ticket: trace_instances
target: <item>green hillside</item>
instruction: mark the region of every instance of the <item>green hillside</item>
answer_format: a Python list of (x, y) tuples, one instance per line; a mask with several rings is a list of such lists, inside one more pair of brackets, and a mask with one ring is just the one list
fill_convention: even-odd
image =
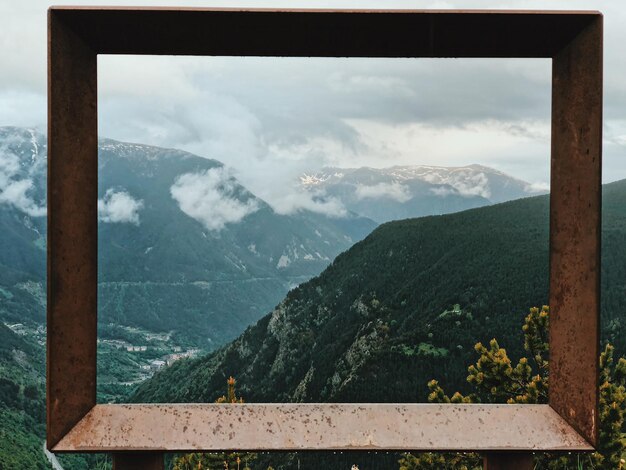
[[(208, 351), (234, 338), (278, 303), (290, 288), (320, 273), (336, 255), (367, 235), (377, 223), (352, 213), (340, 219), (304, 210), (288, 215), (280, 214), (245, 188), (217, 161), (176, 150), (103, 139), (99, 143), (99, 203), (104, 209), (111, 194), (123, 195), (117, 211), (130, 201), (136, 204), (136, 213), (125, 212), (127, 218), (100, 218), (98, 229), (98, 317), (100, 325), (114, 324), (140, 328), (157, 333), (176, 332), (179, 341)], [(45, 285), (47, 140), (45, 136), (33, 130), (14, 127), (0, 127), (0, 150), (10, 164), (9, 181), (28, 185), (26, 202), (0, 203), (0, 321), (28, 324), (32, 329), (45, 323)], [(239, 220), (229, 219), (230, 213), (248, 203), (256, 209)], [(175, 185), (187, 199), (186, 213), (172, 192)], [(226, 222), (213, 226), (207, 223), (226, 216)], [(182, 176), (192, 183), (179, 186)], [(209, 211), (217, 205), (222, 211)]]
[[(141, 385), (131, 400), (138, 402), (210, 402), (223, 393), (225, 380), (230, 374), (238, 379), (238, 391), (249, 402), (425, 402), (429, 392), (426, 382), (435, 377), (445, 389), (469, 393), (466, 366), (474, 360), (474, 343), (496, 337), (513, 359), (522, 354), (523, 341), (520, 326), (530, 306), (548, 303), (548, 197), (540, 196), (450, 215), (413, 219), (385, 224), (339, 257), (319, 276), (290, 292), (280, 305), (231, 344), (203, 358), (179, 362)], [(626, 350), (626, 339), (621, 335), (626, 303), (626, 180), (604, 186), (602, 301), (603, 338), (614, 342), (620, 355)], [(313, 453), (261, 455), (254, 468), (263, 468), (270, 464), (275, 468), (349, 468), (353, 462), (372, 470), (397, 468), (398, 453)]]
[[(376, 226), (372, 221), (354, 216), (344, 220), (329, 218), (316, 213), (277, 214), (264, 202), (253, 195), (233, 178), (224, 177), (224, 191), (239, 202), (254, 201), (258, 209), (241, 220), (218, 231), (208, 229), (199, 221), (185, 214), (171, 194), (172, 186), (180, 175), (204, 175), (208, 171), (222, 169), (222, 163), (180, 151), (104, 140), (100, 144), (99, 193), (102, 198), (110, 188), (121, 188), (143, 202), (139, 224), (100, 223), (99, 228), (99, 316), (100, 322), (143, 327), (153, 331), (176, 331), (190, 337), (198, 346), (209, 349), (235, 337), (246, 327), (278, 303), (290, 287), (321, 272), (334, 256), (370, 232)], [(284, 256), (284, 265), (278, 262)]]
[[(225, 378), (231, 375), (238, 379), (240, 393), (250, 402), (300, 401), (413, 402), (426, 400), (428, 379), (438, 377), (445, 389), (466, 391), (466, 369), (476, 341), (497, 337), (514, 358), (523, 351), (519, 327), (530, 306), (547, 304), (548, 280), (548, 197), (540, 196), (454, 214), (393, 222), (383, 225), (338, 258), (319, 276), (291, 291), (279, 306), (231, 344), (204, 358), (178, 363), (141, 385), (132, 400), (150, 402), (210, 402), (223, 393)], [(604, 337), (614, 342), (620, 354), (626, 349), (626, 340), (621, 333), (626, 305), (626, 180), (604, 187), (603, 257), (603, 315)]]
[[(45, 348), (42, 344), (44, 336), (39, 336), (37, 340), (33, 340), (33, 335), (25, 329), (21, 335), (16, 333), (0, 322), (0, 470), (40, 470), (52, 468), (43, 451), (44, 442), (46, 437), (45, 424)], [(108, 468), (102, 464), (108, 459), (101, 455), (64, 455), (58, 457), (65, 470), (87, 470)]]
[(2, 323), (0, 323), (0, 469), (16, 469), (20, 468), (39, 469), (50, 469), (42, 451), (43, 440), (45, 439), (45, 416), (44, 351), (42, 347), (35, 343), (14, 333)]
[[(180, 151), (101, 139), (99, 146), (99, 197), (102, 203), (110, 190), (141, 202), (138, 217), (116, 222), (99, 218), (99, 294), (98, 402), (119, 401), (129, 393), (133, 386), (151, 374), (151, 362), (214, 348), (239, 335), (245, 328), (275, 306), (291, 287), (321, 272), (334, 256), (370, 232), (376, 223), (352, 213), (341, 219), (305, 211), (288, 215), (278, 214), (222, 170), (222, 163)], [(47, 137), (33, 130), (0, 126), (0, 152), (4, 157), (5, 180), (29, 187), (21, 200), (0, 201), (0, 470), (49, 468), (43, 452), (45, 395), (45, 321)], [(220, 230), (210, 230), (205, 224), (183, 211), (179, 202), (173, 198), (172, 189), (179, 177), (190, 174), (201, 179), (217, 199), (226, 198), (235, 206), (253, 199), (259, 209), (235, 223), (228, 223)], [(95, 469), (98, 459), (80, 456), (61, 457), (65, 470)], [(211, 188), (208, 180), (215, 170), (220, 180)]]

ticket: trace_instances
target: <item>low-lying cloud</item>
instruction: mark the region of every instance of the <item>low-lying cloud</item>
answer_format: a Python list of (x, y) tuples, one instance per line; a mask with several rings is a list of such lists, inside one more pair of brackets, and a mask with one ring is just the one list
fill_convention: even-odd
[[(491, 197), (491, 190), (488, 177), (484, 173), (480, 172), (481, 173), (470, 174), (466, 174), (461, 177), (446, 178), (442, 179), (436, 176), (424, 178), (426, 181), (437, 184), (442, 183), (449, 185), (461, 195), (466, 197), (479, 196), (488, 199)], [(437, 192), (436, 190), (432, 191), (439, 195), (445, 195), (443, 190)]]
[(111, 188), (106, 191), (104, 198), (98, 200), (98, 217), (100, 221), (107, 223), (132, 223), (136, 225), (140, 224), (139, 216), (139, 212), (143, 207), (143, 201), (135, 199), (127, 192), (123, 190), (118, 190)]
[(334, 197), (327, 196), (322, 192), (312, 192), (301, 189), (297, 190), (293, 190), (285, 193), (283, 197), (274, 199), (271, 204), (274, 211), (280, 214), (288, 215), (302, 211), (308, 211), (321, 214), (333, 218), (340, 218), (348, 216), (348, 211), (340, 200)]
[(430, 189), (431, 192), (437, 196), (444, 197), (451, 195), (459, 195), (465, 197), (473, 197), (478, 196), (488, 199), (492, 196), (488, 177), (483, 173), (471, 175), (467, 175), (463, 178), (445, 178), (443, 179), (435, 177), (431, 178), (425, 178), (425, 180), (432, 183), (442, 185)]
[(408, 187), (398, 182), (391, 183), (379, 183), (375, 185), (357, 185), (356, 188), (355, 195), (359, 200), (368, 199), (379, 199), (383, 198), (392, 199), (402, 203), (410, 200), (412, 196)]
[(438, 186), (436, 187), (430, 188), (430, 192), (431, 192), (436, 195), (441, 197), (445, 197), (451, 195), (457, 195), (460, 193), (450, 186)]
[(33, 187), (33, 182), (29, 179), (21, 179), (23, 180), (10, 181), (4, 188), (0, 182), (0, 204), (4, 203), (11, 205), (32, 217), (38, 217), (45, 216), (47, 211), (45, 206), (40, 206), (27, 194)]
[(9, 205), (33, 217), (45, 216), (47, 212), (45, 205), (41, 205), (36, 202), (31, 195), (34, 188), (34, 183), (31, 175), (22, 174), (20, 160), (18, 156), (7, 148), (0, 148), (0, 204), (4, 204)]
[[(248, 215), (253, 213), (259, 209), (259, 202), (250, 193), (237, 194), (239, 188), (236, 182), (225, 169), (220, 167), (211, 169), (198, 173), (187, 173), (179, 176), (171, 187), (170, 192), (173, 199), (177, 201), (181, 210), (186, 214), (203, 224), (209, 231), (221, 231), (227, 224), (238, 223)], [(243, 200), (241, 196), (248, 198)]]
[(548, 193), (550, 190), (550, 186), (548, 183), (542, 182), (535, 182), (527, 185), (525, 189), (527, 193), (534, 194), (541, 194)]

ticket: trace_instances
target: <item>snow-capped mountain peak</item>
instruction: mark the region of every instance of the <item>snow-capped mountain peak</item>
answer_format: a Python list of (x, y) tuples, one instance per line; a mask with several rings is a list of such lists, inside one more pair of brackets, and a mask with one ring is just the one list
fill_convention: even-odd
[(380, 222), (388, 220), (451, 212), (538, 194), (537, 186), (508, 175), (501, 171), (479, 164), (466, 165), (468, 166), (450, 167), (427, 165), (408, 165), (379, 168), (362, 167), (356, 168), (324, 168), (318, 172), (305, 174), (300, 177), (301, 186), (305, 190), (321, 192), (339, 199), (348, 209), (371, 218)]

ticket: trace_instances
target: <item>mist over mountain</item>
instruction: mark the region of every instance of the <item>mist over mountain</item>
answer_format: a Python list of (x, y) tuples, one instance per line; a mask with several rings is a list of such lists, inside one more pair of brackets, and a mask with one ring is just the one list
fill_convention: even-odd
[[(305, 209), (282, 215), (242, 186), (220, 162), (181, 151), (104, 139), (99, 142), (99, 322), (143, 327), (153, 331), (181, 331), (193, 342), (209, 349), (234, 337), (279, 302), (288, 290), (322, 271), (336, 256), (369, 233), (378, 221), (457, 211), (530, 194), (530, 185), (489, 168), (477, 165), (455, 168), (418, 166), (408, 167), (342, 169), (332, 168), (301, 178), (303, 189), (339, 203), (341, 216), (331, 216)], [(44, 322), (44, 277), (45, 273), (47, 144), (45, 136), (31, 129), (4, 127), (0, 129), (0, 291), (0, 318), (14, 321)]]
[[(329, 174), (305, 177), (302, 187), (316, 202), (284, 213), (273, 208), (246, 188), (220, 162), (177, 150), (103, 139), (99, 143), (98, 234), (99, 294), (98, 401), (118, 400), (149, 375), (140, 368), (183, 347), (210, 350), (238, 338), (212, 355), (196, 361), (180, 360), (140, 387), (137, 400), (212, 401), (222, 393), (225, 375), (235, 374), (248, 401), (385, 401), (419, 397), (424, 389), (423, 378), (443, 369), (447, 377), (456, 377), (455, 364), (462, 364), (477, 335), (492, 331), (486, 289), (458, 284), (457, 276), (479, 279), (487, 286), (509, 277), (503, 267), (514, 255), (522, 259), (528, 272), (540, 259), (528, 254), (534, 245), (523, 237), (546, 236), (543, 227), (521, 235), (512, 227), (510, 242), (521, 244), (489, 247), (507, 254), (492, 264), (467, 258), (476, 243), (487, 238), (485, 216), (479, 211), (386, 224), (348, 252), (335, 258), (377, 227), (377, 221), (458, 210), (529, 194), (525, 183), (484, 167), (458, 169), (411, 167), (384, 169), (329, 170)], [(5, 407), (0, 409), (0, 425), (17, 437), (0, 442), (0, 466), (48, 468), (41, 450), (43, 436), (44, 386), (47, 143), (44, 135), (29, 129), (3, 126), (0, 130), (0, 387)], [(499, 309), (541, 301), (541, 274), (517, 294), (504, 294)], [(518, 217), (533, 224), (535, 210), (504, 209), (502, 205), (491, 207), (505, 227)], [(94, 460), (79, 456), (62, 458), (65, 470), (94, 468)], [(525, 310), (517, 311), (503, 325), (509, 333)], [(148, 344), (149, 351), (127, 352), (127, 345)], [(397, 392), (388, 393), (386, 381), (397, 380)], [(624, 240), (622, 229), (615, 229), (616, 243)], [(521, 207), (547, 206), (520, 200)], [(480, 235), (467, 235), (468, 227), (476, 226)], [(613, 332), (621, 332), (619, 318), (613, 324)], [(333, 263), (321, 277), (308, 281)]]
[(421, 165), (411, 166), (395, 166), (381, 169), (365, 167), (357, 168), (327, 168), (315, 173), (301, 175), (300, 182), (303, 188), (313, 193), (322, 192), (328, 197), (337, 199), (349, 210), (370, 218), (381, 223), (393, 220), (450, 213), (544, 193), (546, 188), (538, 188), (528, 183), (491, 168), (477, 164), (461, 167), (442, 167)]
[[(342, 219), (302, 210), (289, 215), (276, 214), (272, 208), (241, 185), (220, 162), (180, 151), (102, 139), (99, 144), (99, 322), (138, 326), (157, 331), (177, 330), (204, 347), (211, 347), (235, 336), (279, 302), (289, 289), (320, 272), (338, 254), (369, 233), (377, 225), (369, 219), (348, 213)], [(46, 151), (46, 137), (32, 130), (6, 127), (0, 129), (0, 298), (0, 320), (44, 322)]]
[(318, 273), (338, 254), (366, 235), (375, 225), (372, 221), (350, 214), (340, 219), (305, 211), (282, 216), (238, 183), (220, 163), (178, 151), (105, 141), (101, 142), (100, 197), (113, 208), (112, 196), (121, 194), (136, 209), (129, 223), (100, 223), (100, 303), (103, 320), (118, 323), (142, 324), (152, 329), (176, 329), (183, 332), (202, 332), (214, 341), (223, 341), (236, 334), (278, 302), (290, 288)]

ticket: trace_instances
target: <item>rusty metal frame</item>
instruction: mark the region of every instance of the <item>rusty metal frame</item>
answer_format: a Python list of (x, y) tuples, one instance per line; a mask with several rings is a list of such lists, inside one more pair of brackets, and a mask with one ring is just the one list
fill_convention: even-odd
[[(529, 468), (529, 451), (590, 451), (597, 444), (602, 111), (602, 65), (603, 21), (600, 12), (524, 11), (383, 11), (187, 9), (157, 8), (52, 7), (48, 13), (49, 47), (48, 265), (47, 444), (53, 452), (115, 452), (115, 468), (159, 468), (163, 463), (157, 452), (192, 450), (437, 450), (493, 452), (486, 458), (486, 468)], [(97, 54), (362, 57), (532, 57), (553, 59), (550, 225), (550, 262), (551, 348), (549, 405), (319, 404), (229, 405), (96, 405), (97, 165)]]

